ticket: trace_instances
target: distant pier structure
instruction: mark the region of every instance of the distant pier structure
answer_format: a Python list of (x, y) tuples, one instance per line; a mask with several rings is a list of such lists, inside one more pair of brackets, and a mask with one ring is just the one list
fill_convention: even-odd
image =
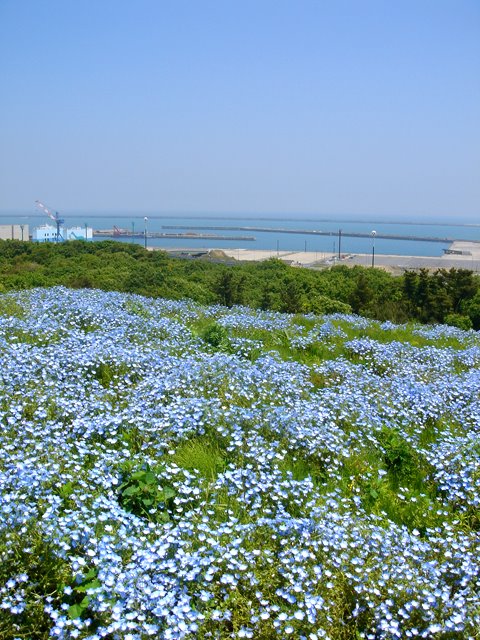
[(218, 234), (189, 231), (175, 232), (133, 231), (113, 225), (113, 229), (102, 229), (93, 231), (94, 237), (113, 238), (135, 238), (144, 239), (145, 235), (149, 239), (173, 239), (196, 240), (216, 240), (221, 241), (225, 240), (238, 241), (253, 241), (257, 238), (251, 235), (223, 234)]

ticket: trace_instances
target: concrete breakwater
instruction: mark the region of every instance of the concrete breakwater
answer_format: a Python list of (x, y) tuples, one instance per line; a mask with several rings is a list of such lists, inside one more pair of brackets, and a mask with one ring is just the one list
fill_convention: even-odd
[(146, 235), (146, 239), (174, 239), (197, 240), (214, 240), (222, 241), (226, 240), (239, 241), (256, 241), (255, 236), (239, 235), (224, 235), (205, 233), (184, 232), (174, 233), (154, 232), (150, 231), (144, 232), (136, 232), (125, 229), (112, 228), (114, 229), (93, 230), (93, 237), (115, 238), (116, 239), (121, 238), (144, 239)]
[[(335, 231), (310, 230), (306, 229), (290, 229), (279, 227), (223, 226), (200, 226), (162, 225), (163, 229), (191, 229), (211, 231), (241, 231), (258, 233), (295, 234), (320, 236), (339, 237), (372, 238), (372, 233), (346, 231), (341, 230)], [(472, 241), (449, 237), (425, 236), (390, 234), (376, 232), (375, 237), (380, 239), (427, 242), (435, 242), (445, 244), (450, 244), (455, 241), (466, 242), (472, 242)], [(480, 243), (480, 241), (473, 241)]]

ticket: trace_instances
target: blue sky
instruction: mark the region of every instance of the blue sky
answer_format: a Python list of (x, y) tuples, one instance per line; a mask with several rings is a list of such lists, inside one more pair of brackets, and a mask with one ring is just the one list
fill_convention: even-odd
[(0, 0), (0, 211), (32, 212), (36, 198), (63, 212), (193, 212), (349, 216), (418, 219), (459, 219), (480, 221), (480, 2), (476, 0), (355, 1), (265, 0)]

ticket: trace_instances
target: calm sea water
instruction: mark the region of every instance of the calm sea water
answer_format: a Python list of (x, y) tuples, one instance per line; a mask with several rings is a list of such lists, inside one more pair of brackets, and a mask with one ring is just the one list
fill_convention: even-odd
[[(312, 251), (321, 253), (338, 252), (338, 230), (342, 229), (341, 248), (342, 253), (371, 253), (373, 238), (351, 238), (343, 235), (350, 232), (371, 234), (373, 229), (379, 234), (388, 234), (448, 238), (480, 241), (480, 227), (463, 224), (446, 224), (391, 222), (368, 222), (341, 220), (303, 219), (203, 216), (190, 217), (178, 216), (159, 216), (149, 215), (146, 223), (148, 232), (184, 233), (189, 231), (239, 237), (243, 235), (255, 236), (255, 241), (188, 239), (158, 239), (148, 238), (148, 245), (169, 248), (229, 248), (266, 249), (284, 251)], [(423, 256), (441, 256), (448, 243), (375, 238), (375, 253), (383, 254)], [(143, 234), (145, 226), (144, 216), (87, 214), (82, 216), (66, 216), (66, 226), (83, 226), (87, 224), (95, 229), (111, 229), (113, 225)], [(38, 215), (24, 216), (2, 215), (0, 219), (0, 224), (29, 224), (31, 234), (34, 227), (49, 222), (48, 218)], [(326, 231), (334, 232), (335, 236), (315, 236), (304, 234), (293, 234), (270, 231), (260, 231), (254, 227)], [(251, 227), (248, 231), (229, 229), (217, 230), (205, 228), (214, 226), (231, 227)], [(143, 238), (122, 240), (143, 245)]]

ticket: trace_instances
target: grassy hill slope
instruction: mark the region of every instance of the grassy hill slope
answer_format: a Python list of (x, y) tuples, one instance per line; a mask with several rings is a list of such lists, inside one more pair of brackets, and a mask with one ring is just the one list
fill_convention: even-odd
[(477, 333), (444, 326), (395, 325), (347, 315), (292, 315), (235, 307), (205, 307), (193, 302), (143, 298), (135, 294), (53, 288), (0, 294), (0, 638), (181, 639), (225, 638), (372, 639), (413, 637), (455, 639), (478, 637), (480, 626), (479, 546), (480, 512), (480, 338)]

